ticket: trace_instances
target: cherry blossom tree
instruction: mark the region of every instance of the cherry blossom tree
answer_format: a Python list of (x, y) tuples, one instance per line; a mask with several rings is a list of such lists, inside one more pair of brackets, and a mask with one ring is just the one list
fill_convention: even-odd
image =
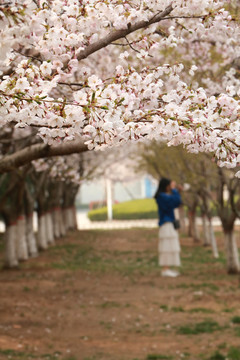
[[(11, 125), (24, 131), (28, 128), (34, 129), (42, 141), (34, 143), (14, 152), (5, 154), (0, 160), (0, 172), (8, 171), (35, 159), (107, 147), (132, 140), (160, 137), (171, 145), (183, 144), (191, 152), (212, 151), (221, 166), (235, 167), (239, 161), (239, 81), (236, 77), (236, 68), (223, 68), (234, 63), (239, 55), (239, 25), (236, 15), (237, 2), (232, 1), (230, 6), (219, 0), (190, 1), (182, 0), (162, 0), (128, 1), (66, 0), (40, 1), (21, 0), (1, 3), (0, 32), (1, 53), (0, 64), (2, 71), (0, 87), (0, 124), (2, 128)], [(218, 68), (225, 69), (220, 79)]]

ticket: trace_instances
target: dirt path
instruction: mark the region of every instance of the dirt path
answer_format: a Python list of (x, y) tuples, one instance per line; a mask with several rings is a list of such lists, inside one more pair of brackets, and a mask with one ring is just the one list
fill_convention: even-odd
[(0, 271), (0, 359), (95, 360), (168, 360), (188, 359), (224, 360), (226, 356), (229, 360), (240, 360), (240, 291), (237, 277), (229, 276), (225, 273), (224, 258), (222, 252), (219, 260), (214, 260), (209, 249), (193, 245), (190, 239), (182, 238), (182, 275), (178, 278), (162, 278), (157, 264), (156, 249), (156, 229), (133, 229), (135, 230), (86, 231), (70, 234), (68, 238), (58, 241), (56, 246), (43, 253), (37, 258), (22, 264), (20, 270)]

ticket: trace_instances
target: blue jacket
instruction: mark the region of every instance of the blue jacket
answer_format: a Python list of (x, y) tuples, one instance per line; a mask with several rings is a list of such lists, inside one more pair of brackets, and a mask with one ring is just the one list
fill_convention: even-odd
[(157, 195), (156, 201), (158, 206), (159, 220), (159, 226), (163, 225), (166, 222), (173, 222), (175, 219), (174, 213), (174, 209), (178, 207), (181, 203), (181, 197), (178, 191), (179, 190), (173, 189), (171, 194), (166, 193), (162, 192)]

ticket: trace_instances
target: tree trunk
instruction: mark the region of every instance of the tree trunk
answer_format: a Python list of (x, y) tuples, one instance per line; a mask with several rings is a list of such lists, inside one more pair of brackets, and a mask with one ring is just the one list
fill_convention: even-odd
[(205, 246), (209, 246), (210, 244), (209, 230), (208, 225), (208, 220), (206, 215), (204, 213), (202, 216), (202, 227), (203, 241), (203, 245)]
[(186, 228), (185, 215), (185, 211), (183, 206), (180, 206), (179, 209), (179, 218), (181, 226), (182, 232), (185, 233), (186, 233)]
[(33, 228), (33, 214), (26, 216), (26, 234), (28, 249), (29, 253), (31, 257), (35, 257), (38, 256), (38, 252), (36, 239)]
[(78, 228), (77, 213), (77, 209), (75, 205), (73, 205), (71, 209), (72, 211), (73, 227), (73, 229), (77, 230)]
[(54, 208), (54, 210), (52, 212), (53, 223), (54, 233), (54, 238), (56, 239), (60, 237), (60, 230), (59, 219), (58, 210), (59, 212), (58, 208)]
[(75, 199), (77, 195), (79, 189), (79, 185), (74, 184), (70, 182), (70, 183), (62, 183), (63, 197), (62, 207), (66, 210), (66, 216), (67, 220), (66, 221), (69, 229), (77, 229), (76, 206), (75, 208)]
[(61, 207), (60, 209), (59, 207), (58, 216), (59, 226), (60, 232), (60, 236), (62, 237), (66, 236), (66, 231), (64, 218), (64, 214)]
[(42, 215), (38, 215), (38, 227), (37, 240), (38, 246), (40, 250), (44, 250), (48, 248), (46, 234), (46, 218), (45, 214), (40, 214)]
[(5, 238), (5, 247), (6, 245), (5, 254), (5, 266), (9, 268), (11, 268), (18, 267), (19, 263), (18, 264), (17, 249), (17, 243), (16, 239), (17, 229), (17, 225), (18, 224), (14, 223), (12, 224), (6, 225), (6, 228), (4, 236)]
[(16, 232), (17, 250), (17, 254), (18, 258), (20, 261), (24, 261), (28, 259), (28, 252), (26, 234), (26, 219), (24, 215), (22, 215), (18, 217), (17, 221)]
[(199, 235), (199, 233), (196, 221), (196, 212), (194, 211), (189, 211), (189, 230), (188, 232), (189, 236), (193, 237), (193, 241), (196, 243), (200, 242)]
[(229, 274), (236, 274), (238, 273), (240, 268), (239, 263), (239, 258), (237, 245), (234, 234), (233, 230), (229, 231), (225, 231), (224, 234), (226, 251), (227, 259), (227, 270)]
[(219, 256), (217, 244), (215, 235), (212, 223), (212, 221), (213, 220), (209, 219), (209, 235), (210, 241), (212, 248), (214, 258), (219, 258)]
[(71, 228), (71, 220), (69, 214), (70, 216), (69, 212), (69, 208), (63, 208), (62, 210), (62, 214), (64, 221), (64, 223), (66, 231), (70, 230)]
[(53, 229), (52, 216), (50, 212), (47, 212), (45, 216), (46, 216), (46, 229), (47, 235), (46, 233), (47, 241), (50, 244), (54, 244), (54, 234)]

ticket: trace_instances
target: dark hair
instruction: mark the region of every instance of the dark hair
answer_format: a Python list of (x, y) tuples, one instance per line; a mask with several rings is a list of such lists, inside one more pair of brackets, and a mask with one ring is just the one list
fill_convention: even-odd
[(171, 180), (166, 178), (162, 178), (159, 182), (159, 185), (157, 190), (154, 196), (154, 198), (157, 198), (158, 194), (162, 192), (166, 192), (166, 189), (169, 184), (170, 186)]

